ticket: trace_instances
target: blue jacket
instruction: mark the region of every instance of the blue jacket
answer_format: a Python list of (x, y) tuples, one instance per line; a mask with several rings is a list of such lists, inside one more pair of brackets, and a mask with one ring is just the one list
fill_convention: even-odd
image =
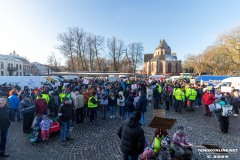
[(19, 107), (20, 102), (19, 98), (15, 95), (13, 95), (9, 97), (8, 98), (11, 109), (18, 109)]
[(145, 94), (143, 94), (139, 99), (137, 103), (137, 106), (136, 111), (140, 111), (142, 113), (146, 112), (146, 108), (148, 103), (148, 101)]

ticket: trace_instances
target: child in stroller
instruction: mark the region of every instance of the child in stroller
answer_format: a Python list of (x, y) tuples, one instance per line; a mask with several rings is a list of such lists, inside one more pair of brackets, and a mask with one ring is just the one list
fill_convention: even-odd
[[(30, 142), (32, 145), (36, 145), (36, 143), (40, 142), (45, 139), (41, 139), (43, 138), (41, 134), (42, 133), (41, 128), (41, 123), (43, 119), (40, 117), (35, 117), (32, 128), (33, 128), (33, 132), (29, 134), (29, 138)], [(61, 128), (60, 127), (59, 122), (58, 124), (57, 119), (55, 119), (51, 124), (49, 130), (49, 132), (50, 136), (51, 134), (59, 132)], [(50, 118), (51, 116), (52, 115), (48, 116)], [(45, 137), (46, 138), (47, 140), (47, 137)]]

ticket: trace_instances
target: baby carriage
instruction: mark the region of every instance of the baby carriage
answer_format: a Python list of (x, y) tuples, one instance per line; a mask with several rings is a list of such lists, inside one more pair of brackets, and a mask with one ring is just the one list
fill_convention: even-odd
[(29, 138), (30, 142), (32, 145), (36, 145), (36, 143), (41, 141), (41, 133), (40, 135), (41, 130), (40, 128), (41, 118), (39, 117), (35, 117), (34, 122), (33, 120), (33, 125), (32, 127), (33, 129), (32, 133), (29, 134)]
[[(33, 132), (29, 134), (29, 138), (30, 142), (32, 145), (37, 145), (35, 144), (42, 141), (41, 135), (41, 131), (40, 124), (42, 119), (39, 117), (35, 117), (32, 128), (33, 128)], [(50, 131), (50, 135), (55, 135), (53, 134), (59, 133), (59, 132), (61, 129), (60, 124), (56, 121), (55, 121), (51, 124)]]

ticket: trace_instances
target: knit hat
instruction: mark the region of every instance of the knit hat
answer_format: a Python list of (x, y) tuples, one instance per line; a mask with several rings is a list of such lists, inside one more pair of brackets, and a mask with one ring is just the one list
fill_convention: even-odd
[(184, 131), (184, 127), (182, 126), (178, 126), (177, 129), (179, 131)]

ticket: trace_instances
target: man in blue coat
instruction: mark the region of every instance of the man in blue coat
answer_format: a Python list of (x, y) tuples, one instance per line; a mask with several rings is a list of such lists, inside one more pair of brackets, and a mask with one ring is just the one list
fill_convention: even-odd
[(20, 117), (19, 107), (20, 101), (18, 97), (18, 95), (16, 91), (13, 91), (11, 96), (9, 97), (8, 98), (10, 106), (11, 111), (10, 116), (11, 121), (15, 121), (15, 115), (17, 115), (17, 121), (20, 121), (21, 120)]

